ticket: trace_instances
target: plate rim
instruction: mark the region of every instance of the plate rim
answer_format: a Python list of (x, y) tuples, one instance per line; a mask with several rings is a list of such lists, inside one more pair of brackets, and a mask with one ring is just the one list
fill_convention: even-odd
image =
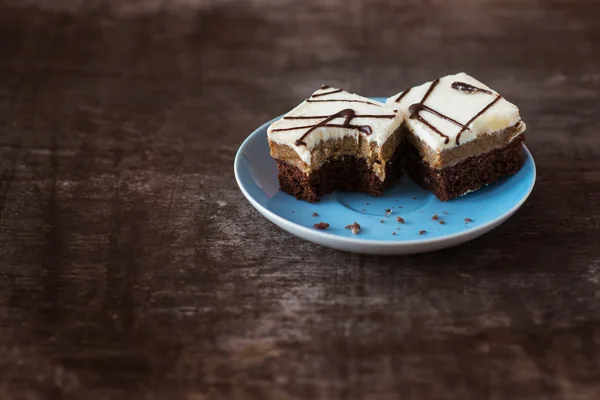
[(532, 164), (533, 170), (533, 177), (525, 195), (511, 208), (495, 218), (481, 225), (474, 228), (440, 237), (397, 241), (393, 240), (366, 239), (342, 236), (309, 228), (282, 217), (262, 205), (253, 198), (246, 189), (240, 179), (238, 171), (241, 163), (241, 155), (250, 142), (272, 123), (285, 115), (283, 114), (262, 124), (246, 137), (238, 149), (234, 161), (234, 175), (239, 188), (253, 207), (273, 223), (287, 231), (295, 236), (300, 236), (294, 231), (298, 231), (313, 238), (315, 243), (319, 243), (318, 238), (325, 241), (336, 240), (339, 244), (350, 245), (377, 246), (384, 249), (389, 249), (419, 245), (434, 245), (442, 242), (459, 240), (464, 238), (468, 241), (480, 236), (476, 233), (484, 234), (496, 227), (509, 218), (522, 206), (532, 193), (537, 177), (537, 170), (534, 158), (524, 143), (522, 147)]

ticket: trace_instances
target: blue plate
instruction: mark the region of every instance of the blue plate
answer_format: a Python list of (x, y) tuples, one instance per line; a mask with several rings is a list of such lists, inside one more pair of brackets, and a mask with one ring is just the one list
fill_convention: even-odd
[[(406, 174), (381, 197), (375, 197), (362, 193), (338, 192), (322, 197), (318, 203), (313, 204), (298, 200), (278, 189), (276, 162), (270, 157), (267, 139), (267, 127), (279, 117), (264, 124), (252, 133), (239, 148), (234, 165), (236, 179), (241, 190), (252, 205), (269, 220), (291, 233), (312, 242), (325, 246), (352, 252), (375, 254), (407, 254), (431, 251), (451, 246), (471, 240), (495, 228), (511, 216), (525, 201), (533, 189), (536, 173), (534, 161), (529, 151), (523, 146), (525, 164), (517, 174), (462, 197), (446, 202), (439, 201), (434, 195), (415, 184)], [(356, 236), (344, 227), (354, 222), (360, 223), (361, 229)], [(313, 225), (319, 222), (330, 223), (328, 230), (316, 230)], [(398, 215), (404, 219), (404, 224), (397, 222)], [(386, 209), (392, 210), (391, 214), (386, 214)], [(431, 219), (438, 214), (439, 220)], [(466, 217), (472, 222), (465, 222)], [(318, 218), (312, 215), (318, 213)]]

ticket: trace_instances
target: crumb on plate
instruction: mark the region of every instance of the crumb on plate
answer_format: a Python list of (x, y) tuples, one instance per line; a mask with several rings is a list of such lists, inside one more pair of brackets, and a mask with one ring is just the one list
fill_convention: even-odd
[(345, 226), (345, 229), (350, 229), (352, 233), (353, 234), (355, 235), (359, 233), (360, 229), (360, 225), (356, 222), (353, 222), (355, 223)]

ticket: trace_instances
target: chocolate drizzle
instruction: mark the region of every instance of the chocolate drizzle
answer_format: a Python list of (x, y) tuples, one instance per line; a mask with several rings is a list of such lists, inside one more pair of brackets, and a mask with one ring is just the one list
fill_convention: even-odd
[(372, 102), (360, 100), (342, 99), (333, 99), (329, 100), (327, 99), (321, 100), (317, 100), (307, 99), (306, 101), (310, 103), (317, 102), (343, 102), (358, 103), (362, 103), (369, 104), (374, 106), (381, 107), (381, 105)]
[(451, 122), (461, 127), (463, 129), (464, 125), (457, 121), (445, 115), (434, 109), (433, 109), (426, 105), (422, 103), (414, 103), (416, 104), (412, 104), (409, 108), (409, 112), (412, 114), (416, 114), (422, 110), (427, 111), (441, 118)]
[[(295, 143), (297, 146), (302, 145), (306, 145), (302, 140), (307, 136), (313, 131), (319, 127), (325, 125), (329, 122), (337, 118), (345, 118), (344, 122), (341, 126), (356, 128), (362, 131), (360, 126), (353, 126), (350, 124), (351, 120), (356, 116), (355, 111), (351, 109), (344, 109), (339, 112), (334, 114), (320, 122), (316, 124), (305, 132)], [(367, 134), (371, 133), (370, 127), (369, 127)]]
[[(421, 102), (413, 104), (409, 107), (410, 115), (410, 119), (415, 119), (424, 124), (441, 136), (445, 138), (444, 142), (446, 145), (449, 141), (449, 137), (443, 133), (422, 117), (418, 114), (422, 110), (431, 110), (430, 108), (424, 105), (425, 102), (430, 95), (433, 91), (435, 87), (439, 84), (440, 80), (439, 78), (432, 82), (432, 83), (425, 94), (421, 101)], [(438, 112), (435, 114), (439, 116), (443, 114)], [(457, 122), (450, 119), (444, 116), (444, 117), (453, 122)]]
[(410, 92), (412, 88), (408, 88), (408, 89), (401, 93), (395, 100), (395, 102), (400, 102), (402, 98), (403, 98)]
[[(445, 138), (444, 144), (449, 143), (449, 137), (443, 133), (419, 115), (419, 111), (427, 111), (441, 118), (453, 123), (461, 128), (456, 137), (456, 145), (460, 145), (460, 137), (469, 127), (475, 120), (502, 98), (503, 97), (497, 94), (493, 101), (487, 105), (467, 122), (468, 123), (463, 124), (440, 112), (424, 104), (426, 100), (440, 81), (439, 79), (433, 81), (420, 103), (409, 105), (410, 119), (416, 119), (424, 124), (441, 136)], [(462, 82), (452, 82), (451, 88), (464, 93), (471, 94), (477, 92), (493, 95), (491, 91), (484, 89)], [(407, 91), (402, 93), (396, 101), (399, 101)]]
[(319, 88), (322, 90), (331, 88), (332, 87), (327, 85), (323, 85)]
[(344, 91), (341, 89), (336, 89), (328, 92), (316, 94), (311, 96), (313, 98), (324, 96), (341, 92)]
[[(368, 130), (370, 131), (370, 127), (368, 126), (357, 126), (351, 125), (337, 124), (333, 124), (328, 123), (324, 124), (317, 127), (327, 127), (348, 128), (357, 129), (361, 127), (369, 128)], [(307, 125), (303, 126), (299, 126), (297, 127), (285, 128), (273, 129), (272, 132), (285, 131), (289, 131), (303, 129), (312, 128), (316, 128), (315, 125)], [(369, 132), (363, 132), (369, 134), (371, 133)], [(310, 129), (313, 130), (315, 129)]]
[(479, 92), (491, 95), (493, 94), (491, 91), (468, 84), (463, 82), (457, 81), (456, 81), (451, 84), (452, 88), (458, 91), (468, 94)]
[[(273, 129), (273, 132), (278, 131), (288, 131), (309, 128), (299, 139), (295, 141), (295, 146), (306, 145), (303, 141), (311, 132), (320, 127), (332, 127), (354, 129), (367, 135), (372, 134), (372, 128), (368, 125), (355, 125), (351, 124), (352, 119), (357, 118), (394, 118), (396, 115), (356, 115), (355, 111), (351, 109), (345, 109), (329, 116), (287, 116), (283, 119), (299, 120), (306, 119), (317, 119), (324, 118), (323, 120), (313, 125), (300, 126), (296, 127), (276, 129)], [(338, 118), (344, 118), (343, 124), (332, 124), (328, 123)]]
[(456, 138), (456, 145), (460, 145), (459, 141), (460, 137), (465, 130), (469, 128), (467, 127), (475, 120), (491, 107), (498, 101), (503, 97), (498, 94), (492, 102), (491, 102), (479, 112), (469, 120), (459, 132)]
[[(284, 116), (283, 119), (290, 120), (316, 119), (325, 118), (329, 118), (332, 116), (330, 115), (321, 115), (319, 116)], [(386, 119), (393, 118), (396, 116), (394, 115), (354, 115), (353, 118), (381, 118)], [(341, 113), (344, 111), (346, 111), (350, 109), (345, 109), (333, 115), (335, 115)], [(288, 128), (291, 129), (297, 129), (295, 128)], [(288, 129), (284, 129), (282, 130), (286, 130)], [(353, 111), (354, 113), (354, 110), (350, 110)]]
[(435, 87), (439, 84), (440, 80), (439, 78), (435, 80), (434, 80), (428, 89), (421, 101), (423, 104), (433, 91)]

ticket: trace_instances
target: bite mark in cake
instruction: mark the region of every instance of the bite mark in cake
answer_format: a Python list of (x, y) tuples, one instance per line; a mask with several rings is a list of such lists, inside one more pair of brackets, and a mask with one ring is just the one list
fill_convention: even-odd
[(381, 103), (336, 88), (322, 87), (310, 97), (273, 124), (268, 129), (268, 140), (272, 157), (277, 161), (280, 186), (282, 190), (300, 199), (314, 202), (322, 195), (338, 190), (361, 191), (380, 196), (384, 189), (400, 177), (401, 173), (400, 154), (399, 148), (401, 137), (400, 126), (403, 119), (396, 111)]

